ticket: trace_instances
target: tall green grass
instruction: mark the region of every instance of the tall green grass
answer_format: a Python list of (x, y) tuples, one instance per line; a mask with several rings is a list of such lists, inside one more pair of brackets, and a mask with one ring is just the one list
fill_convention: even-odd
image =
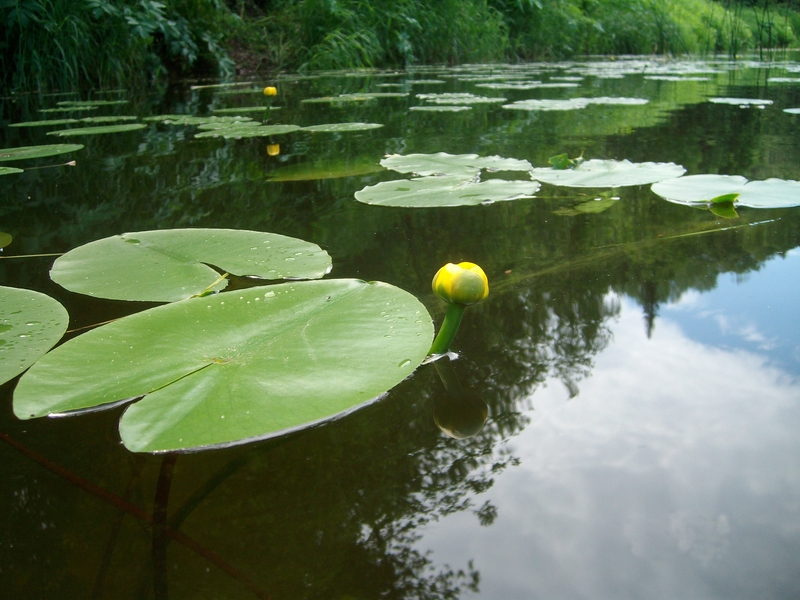
[(232, 72), (233, 65), (222, 44), (221, 25), (233, 18), (225, 6), (217, 0), (124, 0), (0, 0), (0, 14), (5, 30), (4, 40), (0, 40), (0, 84), (5, 91), (32, 91), (74, 90), (83, 86), (101, 87), (139, 84), (175, 72), (185, 72), (199, 65), (215, 65), (222, 74)]
[(753, 49), (768, 57), (773, 50), (797, 45), (800, 32), (799, 0), (779, 4), (774, 0), (183, 0), (0, 0), (0, 17), (6, 29), (0, 44), (0, 86), (5, 90), (73, 90), (81, 86), (127, 86), (203, 70), (229, 77), (235, 68), (229, 52), (248, 70), (292, 69), (296, 70), (402, 66), (417, 64), (551, 59), (590, 54), (642, 54), (727, 53), (733, 56)]

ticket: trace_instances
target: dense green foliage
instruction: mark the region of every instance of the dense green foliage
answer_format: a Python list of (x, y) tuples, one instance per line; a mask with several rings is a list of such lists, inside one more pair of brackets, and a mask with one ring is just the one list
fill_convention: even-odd
[(0, 43), (0, 70), (3, 88), (15, 90), (70, 91), (82, 85), (103, 87), (142, 84), (144, 78), (158, 78), (171, 71), (181, 73), (193, 68), (214, 64), (222, 75), (231, 73), (233, 64), (221, 44), (221, 34), (234, 18), (218, 0), (138, 0), (1, 0), (0, 7), (5, 36)]
[(230, 77), (234, 71), (233, 55), (242, 70), (279, 69), (330, 69), (558, 58), (587, 54), (663, 54), (762, 51), (796, 45), (800, 22), (796, 0), (781, 4), (763, 0), (537, 0), (226, 0), (67, 0), (0, 0), (0, 13), (6, 33), (0, 44), (1, 87), (7, 90), (73, 90), (79, 86), (137, 85), (173, 74), (203, 71)]

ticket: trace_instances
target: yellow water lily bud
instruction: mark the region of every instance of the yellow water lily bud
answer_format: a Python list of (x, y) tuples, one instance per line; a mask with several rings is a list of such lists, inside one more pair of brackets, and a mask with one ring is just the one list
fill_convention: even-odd
[(269, 156), (276, 156), (280, 154), (280, 145), (278, 144), (271, 144), (266, 146), (266, 151)]
[(474, 304), (481, 301), (487, 297), (489, 291), (488, 280), (480, 266), (470, 262), (462, 262), (458, 264), (448, 263), (437, 272), (432, 281), (432, 287), (435, 294), (447, 302), (464, 306)]
[(264, 88), (263, 93), (266, 96), (275, 96), (277, 95), (277, 91), (276, 87), (268, 86)]

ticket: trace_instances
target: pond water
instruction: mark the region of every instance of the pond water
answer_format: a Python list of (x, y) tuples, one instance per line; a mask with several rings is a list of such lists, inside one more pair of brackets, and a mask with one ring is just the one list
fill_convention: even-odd
[[(796, 598), (800, 593), (800, 200), (796, 186), (746, 202), (685, 204), (623, 179), (604, 188), (543, 184), (534, 194), (475, 205), (411, 207), (372, 205), (354, 198), (365, 187), (412, 177), (379, 164), (386, 155), (444, 154), (528, 160), (534, 168), (550, 168), (550, 157), (681, 165), (687, 175), (732, 175), (752, 181), (800, 181), (800, 114), (800, 67), (797, 61), (662, 61), (642, 57), (568, 63), (482, 66), (291, 76), (230, 88), (195, 88), (183, 81), (157, 95), (105, 94), (2, 99), (3, 148), (60, 143), (85, 145), (74, 153), (0, 164), (27, 170), (0, 177), (0, 230), (13, 236), (0, 257), (0, 285), (42, 291), (66, 306), (73, 331), (154, 306), (73, 294), (49, 279), (50, 268), (55, 255), (111, 235), (155, 229), (209, 227), (273, 232), (317, 243), (333, 258), (329, 277), (385, 281), (418, 297), (439, 325), (446, 307), (430, 290), (432, 276), (446, 262), (472, 261), (484, 267), (492, 290), (485, 301), (468, 309), (445, 366), (423, 365), (379, 400), (325, 424), (257, 442), (181, 455), (130, 452), (119, 441), (120, 406), (64, 418), (16, 419), (11, 406), (18, 377), (0, 386), (0, 592), (12, 598), (655, 598)], [(263, 106), (261, 86), (277, 86), (269, 124), (375, 123), (381, 128), (334, 131), (295, 130), (264, 137), (196, 137), (198, 126), (145, 120), (161, 114), (212, 115), (214, 110)], [(147, 127), (125, 132), (57, 138), (47, 132), (102, 123), (10, 128), (14, 122), (93, 116), (134, 116)], [(129, 100), (86, 111), (39, 113), (65, 100)], [(528, 172), (479, 169), (481, 180), (530, 181)], [(482, 401), (489, 413), (480, 432), (459, 440), (437, 428), (474, 432), (482, 419)]]

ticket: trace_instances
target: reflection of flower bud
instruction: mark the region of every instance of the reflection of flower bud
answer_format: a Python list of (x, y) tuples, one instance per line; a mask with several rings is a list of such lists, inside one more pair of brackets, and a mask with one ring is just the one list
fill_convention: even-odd
[(433, 279), (432, 286), (434, 293), (439, 297), (449, 303), (466, 306), (480, 302), (488, 296), (488, 280), (483, 270), (478, 265), (468, 262), (462, 262), (457, 265), (449, 262), (437, 272)]
[(280, 154), (280, 145), (278, 144), (271, 144), (266, 146), (266, 151), (269, 156), (276, 156)]
[(264, 88), (263, 93), (266, 96), (275, 96), (277, 95), (277, 91), (276, 87), (268, 86)]

